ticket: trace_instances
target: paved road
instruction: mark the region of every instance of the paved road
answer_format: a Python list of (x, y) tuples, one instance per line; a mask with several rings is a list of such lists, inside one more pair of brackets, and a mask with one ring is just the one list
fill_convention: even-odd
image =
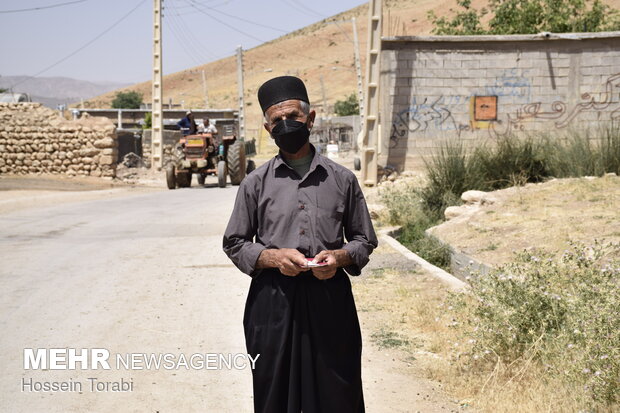
[[(0, 332), (0, 365), (3, 373), (0, 378), (0, 411), (21, 412), (115, 411), (120, 412), (179, 412), (183, 411), (226, 412), (251, 411), (251, 372), (247, 370), (116, 370), (113, 364), (111, 370), (60, 370), (36, 371), (23, 369), (23, 348), (106, 348), (112, 353), (169, 353), (190, 355), (196, 353), (245, 353), (242, 329), (243, 307), (250, 279), (236, 270), (221, 250), (221, 240), (237, 188), (197, 188), (149, 193), (35, 209), (0, 216)], [(28, 381), (78, 381), (83, 383), (82, 393), (62, 392), (22, 392), (22, 378)], [(102, 381), (133, 380), (133, 393), (90, 392), (90, 376)]]

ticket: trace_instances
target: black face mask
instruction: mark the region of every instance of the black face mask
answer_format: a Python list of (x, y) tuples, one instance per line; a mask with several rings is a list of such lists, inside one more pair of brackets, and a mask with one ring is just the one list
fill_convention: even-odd
[(274, 137), (276, 145), (283, 151), (290, 154), (296, 154), (309, 139), (310, 131), (305, 123), (287, 119), (283, 119), (276, 124), (271, 131), (271, 135)]

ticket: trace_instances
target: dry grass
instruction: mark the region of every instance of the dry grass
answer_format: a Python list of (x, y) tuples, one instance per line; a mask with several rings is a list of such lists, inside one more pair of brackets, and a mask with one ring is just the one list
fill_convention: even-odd
[(595, 239), (616, 242), (620, 242), (620, 222), (618, 210), (620, 203), (620, 177), (608, 177), (599, 178), (582, 178), (555, 180), (540, 184), (529, 184), (523, 187), (515, 187), (493, 192), (493, 197), (497, 199), (496, 203), (484, 206), (475, 214), (467, 220), (448, 221), (433, 229), (434, 234), (454, 247), (489, 264), (495, 265), (505, 263), (512, 257), (514, 251), (538, 247), (543, 247), (548, 250), (561, 252), (567, 248), (569, 240), (589, 242)]
[[(375, 344), (400, 360), (404, 369), (414, 374), (421, 371), (430, 379), (438, 382), (443, 389), (459, 400), (461, 405), (481, 412), (567, 412), (582, 411), (584, 404), (584, 391), (560, 376), (550, 375), (539, 362), (534, 361), (536, 343), (518, 360), (508, 364), (489, 353), (491, 361), (473, 360), (470, 326), (462, 325), (457, 320), (473, 319), (473, 315), (468, 313), (473, 306), (460, 306), (441, 283), (423, 272), (397, 270), (392, 268), (373, 269), (364, 277), (354, 279), (353, 287), (359, 312), (364, 312), (365, 326)], [(381, 246), (378, 252), (390, 250), (388, 246)]]

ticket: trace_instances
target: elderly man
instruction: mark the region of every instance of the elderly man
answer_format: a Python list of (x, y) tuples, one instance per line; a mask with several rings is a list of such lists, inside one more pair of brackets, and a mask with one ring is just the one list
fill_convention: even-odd
[(254, 403), (256, 413), (364, 413), (361, 376), (361, 334), (348, 274), (359, 275), (378, 243), (362, 192), (352, 172), (317, 153), (308, 140), (316, 113), (311, 110), (305, 85), (297, 77), (285, 76), (269, 80), (258, 90), (258, 98), (266, 120), (264, 126), (280, 149), (279, 154), (245, 178), (240, 185), (234, 208), (223, 239), (224, 251), (239, 269), (252, 277), (244, 315), (244, 329), (248, 354), (260, 356), (253, 371)]

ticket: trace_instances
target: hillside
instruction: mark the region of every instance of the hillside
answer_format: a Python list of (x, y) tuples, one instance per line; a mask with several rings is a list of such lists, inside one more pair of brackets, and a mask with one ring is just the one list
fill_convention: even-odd
[[(289, 74), (300, 76), (307, 84), (312, 105), (321, 105), (323, 99), (321, 84), (322, 78), (328, 109), (336, 102), (357, 91), (357, 85), (354, 61), (352, 26), (348, 20), (356, 16), (362, 63), (362, 72), (365, 76), (365, 59), (367, 36), (368, 6), (364, 4), (246, 51), (244, 55), (245, 74), (246, 129), (249, 137), (257, 136), (262, 127), (262, 118), (256, 97), (257, 88), (265, 81), (275, 76)], [(209, 105), (215, 108), (237, 108), (236, 57), (230, 57), (164, 76), (164, 102), (172, 101), (178, 103), (184, 100), (185, 107), (204, 108), (204, 99), (202, 83), (202, 73), (204, 69), (207, 78)], [(434, 10), (437, 15), (446, 15), (456, 4), (454, 0), (385, 0), (383, 34), (387, 36), (402, 35), (429, 35), (433, 27), (426, 17), (428, 10)], [(86, 103), (92, 107), (108, 107), (116, 92), (112, 92), (90, 100)], [(146, 102), (151, 99), (151, 81), (132, 86), (123, 90), (134, 90), (143, 94)], [(620, 9), (620, 0), (606, 0), (605, 3)], [(479, 8), (488, 2), (483, 0), (473, 0), (473, 6)], [(320, 106), (315, 106), (319, 117), (322, 113)]]

